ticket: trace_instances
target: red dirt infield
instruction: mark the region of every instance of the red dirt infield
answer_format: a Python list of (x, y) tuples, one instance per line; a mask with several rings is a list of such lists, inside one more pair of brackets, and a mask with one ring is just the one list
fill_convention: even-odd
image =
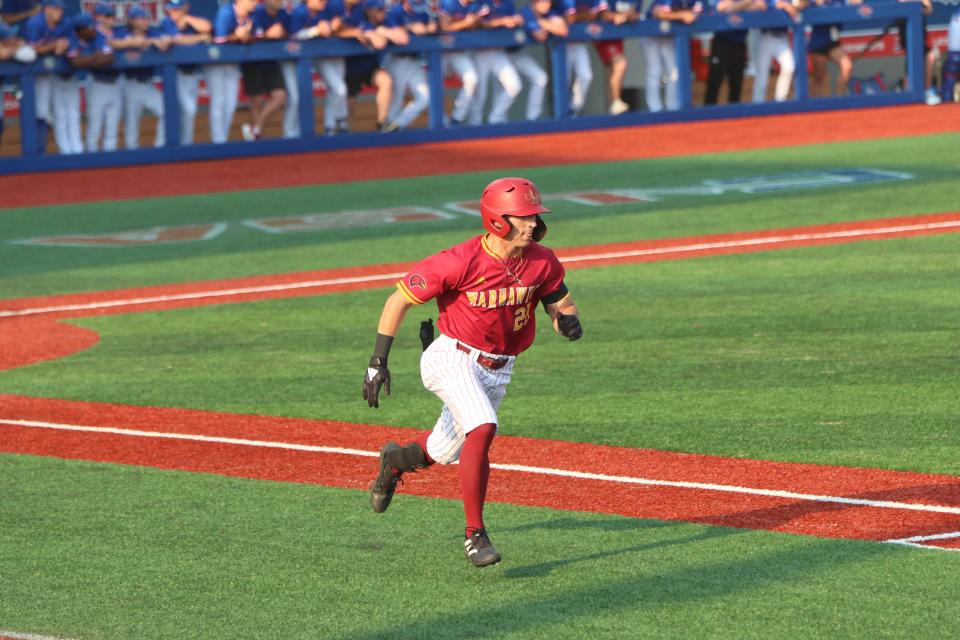
[[(883, 541), (960, 531), (960, 478), (951, 476), (728, 458), (514, 437), (502, 433), (496, 438), (490, 455), (495, 467), (488, 500), (505, 503), (845, 539)], [(358, 490), (357, 509), (369, 508), (365, 492), (376, 470), (376, 453), (386, 440), (411, 441), (418, 432), (413, 429), (323, 421), (132, 406), (0, 395), (0, 450), (4, 452), (198, 472), (264, 480), (307, 483)], [(406, 477), (393, 509), (403, 509), (403, 494), (448, 499), (460, 498), (456, 466), (437, 466)], [(623, 480), (639, 478), (653, 482), (694, 483), (702, 486), (639, 485)], [(302, 451), (268, 446), (273, 445), (343, 448), (347, 451)], [(69, 426), (113, 429), (117, 432), (62, 430)], [(787, 495), (756, 495), (744, 491), (788, 491)], [(232, 442), (205, 441), (199, 438), (231, 438)], [(605, 477), (569, 477), (571, 472)], [(17, 425), (11, 421), (32, 421), (35, 426)], [(505, 464), (537, 469), (508, 469)], [(842, 503), (843, 498), (868, 504)]]

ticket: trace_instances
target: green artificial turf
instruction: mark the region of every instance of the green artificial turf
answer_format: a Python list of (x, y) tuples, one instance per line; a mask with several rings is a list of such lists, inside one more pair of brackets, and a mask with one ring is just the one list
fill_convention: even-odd
[[(126, 287), (413, 260), (450, 245), (479, 230), (478, 218), (458, 213), (456, 220), (286, 234), (266, 234), (241, 224), (246, 219), (407, 205), (438, 207), (446, 203), (478, 199), (483, 186), (493, 177), (518, 172), (535, 180), (544, 193), (621, 188), (659, 188), (699, 186), (706, 180), (859, 167), (910, 173), (912, 180), (768, 193), (729, 193), (711, 196), (671, 196), (652, 203), (591, 207), (564, 201), (551, 202), (549, 243), (555, 247), (798, 226), (883, 217), (952, 211), (957, 209), (956, 177), (960, 172), (959, 134), (797, 147), (686, 157), (528, 169), (511, 167), (502, 171), (306, 187), (9, 210), (0, 215), (0, 298)], [(223, 234), (210, 241), (122, 248), (54, 247), (11, 244), (6, 241), (58, 234), (114, 232), (207, 222), (230, 222)]]
[(316, 638), (348, 640), (502, 638), (518, 639), (647, 638), (949, 638), (960, 633), (955, 585), (960, 555), (893, 546), (492, 504), (486, 510), (494, 541), (505, 557), (500, 565), (478, 571), (464, 559), (459, 535), (462, 514), (459, 502), (399, 496), (385, 515), (371, 513), (364, 492), (2, 454), (0, 548), (4, 577), (0, 584), (0, 629), (56, 634), (87, 640), (185, 638), (208, 639)]

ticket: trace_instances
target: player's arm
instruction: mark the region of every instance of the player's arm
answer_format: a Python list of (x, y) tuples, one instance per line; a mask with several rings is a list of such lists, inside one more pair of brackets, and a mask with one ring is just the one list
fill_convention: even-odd
[(579, 311), (577, 307), (565, 285), (561, 285), (560, 289), (552, 295), (545, 296), (541, 301), (546, 311), (552, 319), (555, 330), (561, 335), (572, 341), (579, 339), (583, 333), (579, 318)]
[(369, 406), (375, 408), (379, 408), (379, 394), (381, 387), (385, 388), (386, 394), (390, 396), (390, 375), (387, 365), (388, 358), (392, 343), (401, 326), (408, 311), (414, 304), (399, 288), (386, 301), (378, 324), (377, 335), (374, 350), (364, 377), (362, 396)]

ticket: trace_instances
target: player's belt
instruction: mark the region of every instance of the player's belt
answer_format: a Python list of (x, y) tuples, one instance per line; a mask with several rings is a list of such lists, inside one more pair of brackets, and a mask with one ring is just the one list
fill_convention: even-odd
[[(477, 353), (475, 360), (486, 369), (497, 370), (503, 368), (510, 360), (508, 357), (498, 358), (487, 356), (481, 353)], [(465, 345), (457, 341), (456, 346), (458, 350), (468, 354), (472, 353), (472, 349)]]

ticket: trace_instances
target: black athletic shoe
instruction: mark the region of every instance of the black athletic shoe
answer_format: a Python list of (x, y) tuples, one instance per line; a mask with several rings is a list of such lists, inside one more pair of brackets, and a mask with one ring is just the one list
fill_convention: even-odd
[(485, 529), (479, 529), (469, 537), (465, 539), (464, 546), (465, 555), (472, 563), (475, 567), (484, 567), (495, 564), (501, 561), (501, 555), (492, 544)]
[(379, 459), (379, 470), (376, 478), (372, 484), (370, 489), (372, 509), (376, 513), (382, 513), (388, 508), (396, 489), (397, 484), (401, 476), (394, 474), (392, 466), (386, 461), (386, 457), (392, 452), (401, 450), (401, 446), (394, 442), (388, 442), (381, 448)]

